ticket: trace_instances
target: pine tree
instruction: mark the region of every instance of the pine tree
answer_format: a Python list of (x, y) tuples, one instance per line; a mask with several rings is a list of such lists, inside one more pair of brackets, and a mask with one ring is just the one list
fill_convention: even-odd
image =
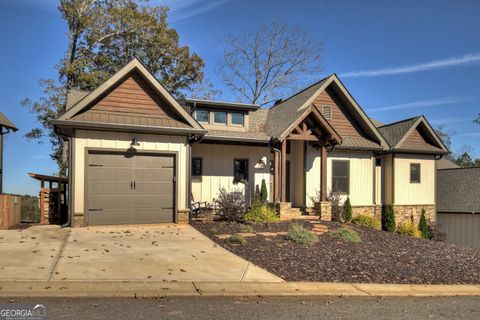
[(382, 228), (384, 231), (395, 232), (396, 228), (395, 218), (395, 214), (392, 205), (388, 205), (384, 213), (382, 221)]
[(425, 213), (425, 209), (422, 208), (421, 213), (421, 215), (419, 223), (419, 228), (421, 232), (422, 237), (426, 239), (429, 239), (430, 237), (430, 233), (429, 226), (426, 220)]
[(345, 222), (350, 222), (352, 219), (352, 209), (349, 197), (348, 196), (344, 204), (343, 209), (343, 217)]
[(268, 197), (268, 193), (265, 179), (262, 179), (261, 190), (260, 194), (262, 202), (265, 203), (267, 202)]

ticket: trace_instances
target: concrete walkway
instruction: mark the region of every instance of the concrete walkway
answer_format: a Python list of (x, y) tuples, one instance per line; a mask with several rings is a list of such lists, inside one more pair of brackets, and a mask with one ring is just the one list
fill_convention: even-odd
[(279, 282), (283, 280), (220, 247), (189, 225), (162, 224), (162, 225), (116, 226), (63, 229), (51, 226), (37, 226), (22, 230), (0, 230), (0, 251), (2, 255), (0, 262), (0, 280), (15, 280), (66, 281), (167, 281), (190, 282), (196, 281), (233, 282)]

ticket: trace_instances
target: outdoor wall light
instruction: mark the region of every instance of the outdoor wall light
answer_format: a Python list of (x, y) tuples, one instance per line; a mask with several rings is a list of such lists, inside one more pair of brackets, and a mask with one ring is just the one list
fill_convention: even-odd
[(133, 147), (136, 146), (140, 146), (140, 144), (136, 138), (133, 138), (131, 142), (131, 146)]

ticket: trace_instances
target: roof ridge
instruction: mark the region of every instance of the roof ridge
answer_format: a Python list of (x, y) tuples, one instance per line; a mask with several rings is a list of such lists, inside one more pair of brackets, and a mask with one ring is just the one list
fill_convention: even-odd
[(398, 124), (405, 122), (410, 121), (414, 119), (418, 119), (422, 117), (421, 115), (417, 116), (416, 116), (409, 118), (401, 120), (387, 124), (385, 124), (381, 126), (377, 127), (378, 128), (382, 128)]
[(436, 169), (439, 170), (452, 170), (467, 169), (480, 169), (480, 166), (474, 166), (472, 167), (464, 167), (450, 168)]
[(284, 99), (279, 103), (270, 107), (269, 109), (272, 109), (280, 105), (294, 97), (300, 94), (316, 85), (317, 85), (324, 81), (328, 78), (336, 74), (334, 73), (331, 74), (316, 82), (293, 94), (288, 97), (289, 98)]

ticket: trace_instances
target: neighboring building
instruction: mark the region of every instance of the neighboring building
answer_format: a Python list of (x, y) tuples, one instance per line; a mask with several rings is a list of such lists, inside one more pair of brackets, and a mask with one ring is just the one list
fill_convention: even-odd
[(472, 168), (453, 168), (438, 170), (437, 175), (438, 182), (437, 185), (437, 211), (438, 221), (441, 230), (447, 234), (447, 241), (453, 243), (471, 247), (480, 248), (480, 167), (474, 167)]
[(382, 205), (394, 205), (400, 220), (418, 217), (421, 208), (425, 208), (431, 220), (435, 220), (435, 160), (449, 152), (423, 116), (387, 125), (375, 126), (335, 74), (331, 75), (268, 109), (246, 104), (188, 99), (181, 104), (135, 59), (93, 92), (70, 95), (78, 101), (69, 103), (68, 111), (54, 122), (56, 130), (70, 140), (71, 178), (71, 212), (73, 225), (166, 222), (188, 222), (191, 200), (213, 202), (220, 188), (243, 190), (249, 202), (264, 179), (268, 185), (269, 201), (278, 203), (281, 213), (298, 214), (309, 210), (317, 203), (324, 219), (329, 219), (328, 194), (333, 191), (350, 197), (355, 214), (364, 213), (380, 218)]

